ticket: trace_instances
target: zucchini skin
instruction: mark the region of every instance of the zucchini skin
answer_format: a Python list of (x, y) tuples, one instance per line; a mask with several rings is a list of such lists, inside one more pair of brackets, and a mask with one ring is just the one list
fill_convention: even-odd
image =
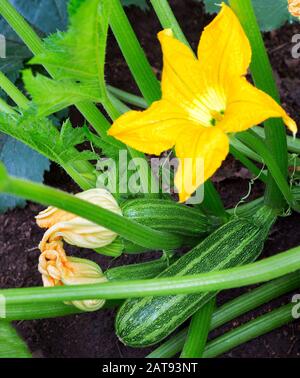
[(109, 281), (132, 280), (149, 279), (153, 278), (157, 276), (169, 266), (175, 259), (174, 257), (169, 260), (162, 258), (147, 262), (127, 265), (108, 269), (105, 273), (105, 275)]
[(121, 205), (123, 216), (127, 217), (137, 222), (157, 230), (166, 231), (171, 233), (188, 237), (196, 237), (198, 238), (211, 232), (219, 225), (216, 220), (203, 214), (199, 210), (183, 205), (182, 205), (170, 200), (152, 199), (135, 199), (133, 200), (128, 200)]
[[(276, 217), (267, 216), (268, 220), (267, 224), (262, 221), (264, 217), (260, 215), (258, 223), (253, 220), (237, 218), (230, 221), (210, 235), (202, 242), (161, 273), (158, 277), (183, 276), (224, 269), (252, 262), (258, 257), (262, 250), (269, 230)], [(116, 317), (116, 332), (120, 340), (126, 345), (134, 347), (143, 347), (150, 346), (159, 342), (168, 336), (198, 310), (208, 301), (215, 296), (217, 292), (205, 292), (200, 294), (176, 295), (157, 297), (148, 297), (126, 301), (121, 307)]]

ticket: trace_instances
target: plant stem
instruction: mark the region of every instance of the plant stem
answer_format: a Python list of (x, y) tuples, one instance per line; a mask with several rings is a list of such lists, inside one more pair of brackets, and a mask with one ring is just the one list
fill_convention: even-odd
[[(56, 302), (58, 303), (41, 303), (37, 304), (33, 303), (28, 303), (17, 305), (8, 305), (6, 308), (6, 320), (9, 321), (27, 320), (44, 319), (55, 318), (65, 316), (84, 313), (77, 308), (71, 305), (66, 305), (62, 303)], [(110, 308), (114, 308), (120, 305), (123, 301), (106, 301), (102, 309)]]
[(115, 232), (126, 239), (144, 247), (154, 249), (170, 249), (179, 247), (182, 243), (182, 239), (170, 233), (152, 230), (151, 228), (145, 226), (95, 205), (59, 190), (48, 187), (44, 185), (38, 184), (23, 180), (12, 178), (7, 178), (2, 189), (5, 192), (18, 196), (46, 205), (51, 205), (77, 215), (109, 229)]
[(179, 24), (169, 4), (167, 0), (150, 0), (156, 14), (157, 15), (162, 26), (166, 29), (170, 28), (173, 32), (175, 37), (182, 42), (188, 46), (189, 46), (189, 44), (184, 34), (181, 29)]
[[(32, 288), (4, 289), (0, 290), (0, 295), (3, 295), (8, 305), (34, 302), (34, 303), (57, 302), (91, 299), (120, 299), (153, 296), (158, 296), (182, 294), (190, 294), (211, 291), (216, 291), (255, 284), (277, 278), (300, 269), (300, 246), (290, 250), (254, 263), (239, 267), (188, 276), (158, 278), (147, 280), (137, 280), (117, 282), (109, 282), (100, 284), (88, 285), (79, 285), (75, 287), (64, 286), (45, 288), (36, 287)], [(93, 220), (101, 218), (94, 215)], [(97, 212), (102, 214), (102, 209)], [(116, 221), (112, 226), (115, 228)]]
[[(287, 275), (273, 281), (269, 282), (226, 303), (220, 307), (213, 313), (210, 329), (211, 331), (242, 315), (266, 303), (287, 293), (297, 289), (300, 287), (300, 277), (299, 270), (295, 272)], [(175, 356), (176, 354), (180, 352), (184, 344), (188, 331), (187, 327), (165, 342), (151, 353), (147, 356), (150, 358), (167, 358)]]
[(111, 93), (124, 102), (143, 109), (146, 109), (148, 106), (147, 102), (141, 97), (125, 91), (119, 89), (109, 85), (107, 85), (107, 87), (110, 93)]
[(15, 103), (19, 108), (24, 109), (28, 108), (29, 102), (29, 101), (7, 77), (0, 71), (0, 86), (3, 90)]
[(0, 112), (2, 112), (8, 114), (16, 114), (16, 112), (13, 107), (12, 107), (5, 102), (1, 97), (0, 99)]
[[(96, 179), (94, 172), (94, 168), (89, 162), (85, 161), (77, 161), (68, 163), (64, 163), (62, 160), (58, 162), (73, 179), (83, 190), (87, 190), (95, 187)], [(27, 109), (31, 103), (14, 84), (0, 71), (0, 85), (5, 91), (14, 101), (21, 109)], [(3, 111), (10, 114), (16, 114), (15, 110), (7, 105), (3, 100), (2, 103), (2, 107), (4, 107)]]
[(291, 207), (299, 211), (299, 207), (296, 202), (294, 198), (290, 188), (285, 177), (282, 173), (278, 164), (273, 155), (265, 144), (253, 131), (249, 130), (249, 131), (242, 133), (237, 134), (237, 138), (251, 148), (255, 149), (263, 159), (274, 179), (276, 184), (286, 200)]
[(266, 174), (259, 169), (256, 165), (238, 150), (233, 146), (231, 144), (230, 149), (230, 151), (232, 155), (244, 165), (250, 172), (254, 174), (254, 176), (258, 178), (260, 180), (265, 183), (267, 182), (267, 178)]
[(140, 45), (136, 36), (130, 24), (122, 6), (119, 0), (110, 0), (111, 4), (111, 8), (110, 25), (116, 38), (127, 63), (131, 71), (140, 90), (148, 104), (150, 104), (154, 101), (159, 100), (161, 96), (160, 83), (156, 78), (143, 50)]
[(183, 349), (180, 358), (198, 358), (202, 357), (205, 347), (207, 341), (207, 337), (209, 332), (212, 316), (213, 311), (215, 306), (215, 297), (207, 303), (199, 310), (193, 316), (189, 327), (187, 337), (185, 341)]
[(230, 331), (208, 343), (203, 355), (204, 358), (210, 358), (218, 356), (228, 351), (257, 337), (265, 334), (290, 322), (295, 320), (292, 315), (292, 309), (295, 304), (288, 304), (272, 311), (244, 324), (237, 328)]
[[(287, 140), (288, 150), (295, 153), (300, 154), (300, 140), (299, 138), (295, 138), (291, 136), (288, 135), (286, 136)], [(256, 126), (251, 129), (262, 138), (265, 139), (265, 131), (263, 127)]]
[[(260, 89), (267, 93), (278, 102), (280, 97), (274, 78), (271, 65), (269, 60), (261, 33), (256, 19), (251, 0), (229, 0), (230, 5), (238, 16), (243, 27), (249, 39), (252, 49), (252, 62), (250, 68), (256, 86)], [(285, 128), (281, 119), (269, 119), (265, 124), (266, 144), (277, 163), (282, 175), (286, 178), (288, 165), (286, 133)], [(269, 174), (268, 183), (265, 195), (265, 201), (269, 206), (280, 209), (284, 208), (284, 199), (271, 174)]]
[(21, 16), (11, 4), (8, 0), (0, 0), (0, 14), (2, 15), (30, 49), (34, 55), (39, 54), (43, 51), (44, 47), (42, 42), (39, 37), (35, 32), (29, 25), (25, 19)]

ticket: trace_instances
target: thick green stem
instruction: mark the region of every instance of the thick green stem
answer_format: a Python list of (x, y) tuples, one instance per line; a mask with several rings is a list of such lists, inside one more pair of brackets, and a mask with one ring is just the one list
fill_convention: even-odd
[(140, 108), (145, 109), (148, 107), (147, 102), (141, 97), (125, 91), (119, 89), (109, 85), (107, 85), (107, 87), (110, 93), (114, 95), (122, 101), (126, 103)]
[[(153, 296), (159, 296), (181, 294), (190, 294), (211, 291), (216, 291), (255, 284), (277, 278), (300, 269), (300, 247), (298, 247), (255, 263), (240, 267), (233, 268), (221, 271), (216, 271), (189, 276), (178, 277), (158, 278), (147, 280), (137, 280), (117, 282), (112, 282), (90, 285), (79, 285), (75, 287), (61, 286), (57, 287), (43, 288), (38, 287), (32, 288), (4, 289), (0, 291), (0, 295), (3, 295), (7, 304), (17, 304), (35, 302), (35, 303), (58, 302), (91, 299), (120, 299)], [(103, 209), (98, 210), (98, 216), (89, 216), (88, 219), (99, 222), (99, 218), (102, 217)], [(110, 228), (114, 229), (119, 228), (120, 223), (113, 221)], [(78, 208), (74, 205), (74, 214), (78, 213)], [(81, 204), (86, 209), (87, 205)], [(110, 214), (110, 219), (113, 219)]]
[(150, 104), (154, 101), (159, 100), (161, 96), (160, 83), (156, 78), (153, 71), (137, 38), (131, 26), (120, 2), (120, 0), (111, 0), (111, 10), (110, 25), (121, 49), (124, 56), (131, 71), (140, 90), (148, 104)]
[(19, 108), (24, 109), (28, 108), (29, 102), (29, 101), (7, 77), (0, 71), (0, 86), (5, 93), (12, 99)]
[(187, 337), (181, 354), (181, 358), (198, 358), (202, 357), (205, 347), (211, 323), (212, 318), (212, 314), (215, 307), (215, 298), (214, 298), (203, 306), (197, 313), (193, 315), (188, 331)]
[(14, 108), (6, 103), (1, 97), (0, 100), (0, 112), (2, 112), (8, 114), (16, 114), (16, 112)]
[(293, 304), (288, 304), (261, 316), (213, 340), (207, 344), (203, 357), (206, 358), (210, 358), (218, 356), (238, 346), (267, 333), (288, 323), (294, 320), (292, 313)]
[(153, 7), (157, 16), (158, 17), (161, 24), (165, 29), (170, 28), (173, 32), (176, 38), (188, 46), (189, 46), (189, 44), (177, 21), (167, 0), (150, 0)]
[(23, 180), (11, 178), (7, 178), (3, 187), (0, 186), (0, 191), (18, 196), (46, 205), (51, 205), (82, 217), (111, 230), (115, 232), (126, 239), (144, 247), (154, 249), (170, 249), (179, 247), (182, 243), (181, 238), (171, 234), (153, 230), (150, 228), (137, 223), (129, 219), (111, 212), (105, 209), (82, 200), (64, 192), (42, 185)]
[[(213, 330), (242, 315), (258, 307), (300, 287), (300, 275), (298, 270), (296, 272), (267, 283), (226, 303), (220, 307), (213, 313), (210, 330)], [(148, 357), (151, 358), (166, 358), (173, 357), (182, 350), (188, 331), (187, 327), (165, 342), (151, 353)]]
[[(252, 76), (257, 87), (267, 93), (278, 102), (280, 97), (273, 74), (271, 65), (265, 48), (264, 43), (251, 2), (251, 0), (228, 0), (231, 6), (239, 18), (252, 46), (252, 62), (250, 67)], [(281, 173), (286, 179), (288, 165), (286, 133), (285, 128), (281, 119), (269, 119), (265, 124), (266, 144), (280, 168)], [(274, 180), (274, 177), (270, 174), (268, 179), (268, 183), (265, 195), (265, 200), (266, 204), (279, 209), (284, 207), (284, 199)]]
[[(29, 320), (54, 318), (83, 313), (79, 309), (71, 305), (67, 305), (57, 302), (59, 303), (28, 303), (17, 305), (10, 305), (6, 306), (5, 317), (6, 321), (12, 321)], [(123, 301), (106, 301), (102, 309), (111, 308), (115, 308), (123, 303)]]
[(21, 16), (11, 4), (8, 0), (0, 0), (0, 14), (2, 15), (30, 49), (34, 55), (39, 54), (43, 51), (43, 43), (35, 32), (28, 24), (25, 19)]

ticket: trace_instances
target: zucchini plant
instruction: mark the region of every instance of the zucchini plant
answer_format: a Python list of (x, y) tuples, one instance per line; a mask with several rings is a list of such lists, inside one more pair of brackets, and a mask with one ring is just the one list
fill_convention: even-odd
[[(1, 0), (0, 13), (33, 54), (22, 74), (25, 91), (21, 91), (2, 73), (0, 77), (0, 85), (12, 102), (1, 102), (0, 131), (23, 143), (62, 167), (81, 190), (75, 195), (43, 185), (9, 175), (4, 164), (0, 164), (0, 192), (36, 202), (48, 207), (36, 216), (37, 225), (46, 231), (39, 245), (40, 255), (37, 262), (43, 287), (0, 289), (0, 298), (4, 299), (4, 336), (10, 348), (4, 355), (29, 356), (28, 351), (9, 323), (15, 320), (39, 319), (100, 310), (106, 307), (118, 307), (115, 330), (122, 343), (135, 347), (154, 345), (165, 339), (185, 322), (189, 322), (189, 328), (180, 331), (151, 353), (149, 357), (170, 357), (181, 352), (181, 357), (213, 357), (292, 320), (291, 305), (284, 306), (208, 343), (206, 339), (209, 331), (276, 297), (299, 287), (298, 271), (300, 267), (299, 247), (256, 262), (272, 227), (279, 217), (300, 209), (300, 194), (296, 187), (295, 172), (299, 161), (290, 155), (299, 147), (296, 123), (281, 106), (278, 92), (251, 0), (230, 0), (222, 5), (218, 15), (202, 32), (196, 57), (166, 0), (150, 0), (164, 30), (157, 35), (162, 47), (164, 65), (161, 83), (156, 77), (119, 0), (69, 0), (68, 5), (68, 28), (42, 39), (8, 0)], [(210, 179), (225, 159), (229, 152), (255, 176), (265, 183), (265, 194), (263, 198), (226, 210), (218, 192)], [(108, 85), (105, 70), (107, 38), (110, 26), (141, 94), (141, 97)], [(161, 252), (161, 258), (143, 263), (122, 266), (104, 271), (93, 261), (67, 255), (66, 244), (90, 249), (109, 258), (116, 258), (125, 253)], [(269, 281), (264, 285), (216, 309), (214, 300), (220, 291)], [(75, 106), (87, 121), (83, 127), (74, 127), (68, 119), (57, 128), (52, 115), (71, 106)], [(246, 78), (249, 66), (254, 86)], [(169, 158), (153, 158), (167, 151)], [(285, 125), (293, 133), (293, 137), (286, 135)], [(257, 162), (265, 162), (263, 167), (258, 167)]]

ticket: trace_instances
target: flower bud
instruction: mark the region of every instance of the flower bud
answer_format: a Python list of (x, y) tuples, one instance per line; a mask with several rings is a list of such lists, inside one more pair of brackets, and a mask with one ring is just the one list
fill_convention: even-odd
[(290, 13), (295, 17), (296, 17), (300, 18), (300, 0), (288, 0), (288, 8)]
[[(106, 282), (107, 280), (99, 266), (90, 260), (72, 257), (67, 257), (63, 247), (62, 241), (54, 241), (45, 244), (44, 252), (40, 255), (38, 268), (42, 276), (43, 283), (45, 287), (58, 286), (66, 285), (67, 286), (91, 284)], [(101, 308), (104, 304), (106, 300), (100, 300), (89, 300), (65, 302), (67, 304), (71, 304), (83, 311), (95, 311)]]
[[(37, 217), (36, 216), (37, 224), (42, 228), (49, 228), (41, 241), (40, 248), (43, 253), (45, 243), (46, 243), (63, 238), (67, 243), (80, 247), (94, 249), (106, 246), (112, 243), (117, 236), (116, 233), (103, 227), (75, 215), (53, 207), (50, 207), (39, 213)], [(118, 214), (122, 215), (121, 210), (113, 196), (106, 189), (93, 189), (77, 194), (76, 197), (82, 199)]]

